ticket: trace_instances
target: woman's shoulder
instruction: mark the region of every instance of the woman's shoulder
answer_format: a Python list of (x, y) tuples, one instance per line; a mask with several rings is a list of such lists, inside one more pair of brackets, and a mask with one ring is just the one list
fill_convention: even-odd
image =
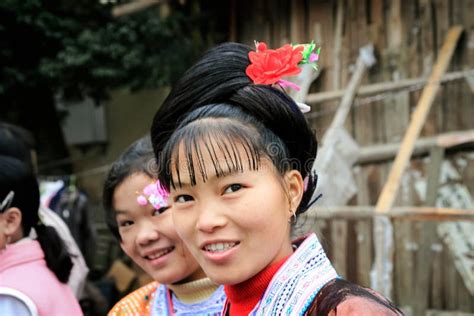
[(368, 315), (366, 316), (384, 315), (389, 316), (404, 315), (395, 305), (378, 293), (372, 290), (347, 281), (342, 279), (335, 279), (324, 286), (319, 292), (308, 311), (307, 315), (336, 315), (336, 310), (338, 315)]
[(116, 303), (114, 307), (109, 311), (108, 316), (135, 315), (150, 315), (150, 310), (156, 290), (158, 286), (158, 282), (154, 281), (132, 292), (126, 296)]

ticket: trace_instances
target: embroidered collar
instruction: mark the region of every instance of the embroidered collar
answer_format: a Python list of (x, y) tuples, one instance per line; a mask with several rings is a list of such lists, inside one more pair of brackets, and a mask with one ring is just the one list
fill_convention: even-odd
[(259, 303), (249, 315), (304, 315), (321, 288), (330, 281), (338, 277), (336, 272), (326, 255), (318, 239), (315, 234), (310, 234), (301, 244), (293, 254), (282, 266), (278, 271), (273, 278)]
[(231, 312), (236, 315), (247, 315), (254, 308), (261, 298), (275, 274), (290, 256), (289, 255), (267, 267), (251, 278), (241, 283), (234, 285), (228, 285), (224, 287), (228, 300), (230, 311)]

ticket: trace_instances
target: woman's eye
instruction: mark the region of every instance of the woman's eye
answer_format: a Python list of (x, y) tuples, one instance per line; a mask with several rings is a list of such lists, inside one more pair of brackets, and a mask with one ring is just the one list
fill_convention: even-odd
[(240, 184), (231, 184), (231, 185), (227, 187), (224, 193), (231, 193), (241, 190), (243, 186)]
[(193, 197), (189, 195), (180, 195), (178, 196), (173, 200), (178, 203), (183, 203), (188, 202), (193, 200)]
[(170, 208), (169, 206), (165, 206), (158, 209), (155, 209), (153, 212), (153, 216), (157, 216), (163, 213)]
[(121, 221), (120, 223), (119, 221), (119, 226), (122, 227), (127, 227), (133, 225), (133, 221)]

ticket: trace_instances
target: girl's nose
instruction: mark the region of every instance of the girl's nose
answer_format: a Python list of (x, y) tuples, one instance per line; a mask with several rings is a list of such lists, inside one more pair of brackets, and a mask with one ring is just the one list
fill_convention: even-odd
[(150, 243), (159, 239), (160, 235), (158, 231), (155, 226), (151, 223), (149, 222), (145, 222), (147, 223), (142, 223), (139, 228), (139, 231), (137, 235), (137, 239), (136, 240), (138, 244), (142, 245), (146, 245)]

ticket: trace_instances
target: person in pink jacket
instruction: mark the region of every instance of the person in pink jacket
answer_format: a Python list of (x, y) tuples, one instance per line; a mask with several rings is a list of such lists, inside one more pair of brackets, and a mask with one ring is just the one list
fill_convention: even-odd
[[(37, 180), (29, 167), (19, 160), (11, 157), (0, 155), (0, 310), (2, 315), (46, 315), (50, 316), (61, 315), (82, 315), (81, 309), (71, 290), (67, 285), (72, 266), (71, 258), (55, 229), (42, 223), (38, 214), (39, 200), (39, 190)], [(33, 229), (37, 239), (28, 237)]]

